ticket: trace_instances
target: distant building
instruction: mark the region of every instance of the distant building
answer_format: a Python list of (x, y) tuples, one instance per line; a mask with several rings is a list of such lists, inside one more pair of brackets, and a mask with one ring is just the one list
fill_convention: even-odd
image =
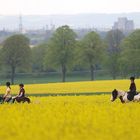
[(121, 17), (123, 18), (118, 18), (118, 21), (114, 23), (113, 29), (116, 30), (116, 29), (120, 30), (125, 33), (129, 33), (133, 31), (134, 29), (134, 24), (133, 20), (129, 20), (125, 17)]
[(23, 31), (23, 27), (22, 20), (22, 16), (20, 14), (19, 19), (19, 32), (22, 33)]
[(19, 18), (19, 33), (24, 34), (26, 33), (26, 31), (23, 27), (22, 19), (22, 15), (20, 15)]

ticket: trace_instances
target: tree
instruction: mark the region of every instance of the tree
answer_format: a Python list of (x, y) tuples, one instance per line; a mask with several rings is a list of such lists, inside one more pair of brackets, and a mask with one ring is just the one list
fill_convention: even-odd
[(3, 56), (2, 55), (4, 65), (6, 68), (10, 68), (11, 76), (11, 83), (14, 84), (14, 80), (16, 69), (18, 68), (22, 69), (21, 68), (25, 70), (26, 69), (29, 67), (30, 63), (31, 50), (29, 46), (29, 39), (27, 38), (23, 35), (14, 35), (10, 37), (5, 40), (4, 43), (2, 50)]
[(0, 70), (2, 70), (2, 63), (3, 65), (2, 60), (2, 46), (0, 46)]
[(59, 27), (53, 35), (48, 44), (47, 51), (45, 59), (45, 65), (50, 67), (57, 68), (55, 69), (61, 68), (62, 74), (62, 81), (65, 82), (66, 78), (66, 73), (69, 67), (72, 66), (73, 60), (74, 62), (73, 57), (74, 51), (76, 39), (75, 40), (76, 36), (77, 35), (73, 32), (72, 28), (71, 30), (68, 26), (61, 26), (63, 27)]
[(108, 47), (107, 50), (108, 59), (107, 60), (107, 66), (114, 80), (115, 79), (116, 79), (117, 74), (118, 76), (119, 70), (119, 63), (120, 51), (120, 47), (119, 47), (124, 37), (123, 33), (121, 31), (117, 30), (112, 30), (110, 31), (109, 31), (106, 37), (106, 42)]
[(132, 33), (125, 39), (124, 40), (121, 45), (121, 48), (122, 50), (120, 59), (121, 63), (121, 72), (126, 74), (129, 75), (127, 74), (136, 75), (134, 76), (139, 77), (140, 75), (140, 56), (139, 58), (140, 50), (140, 30), (137, 30)]
[(31, 49), (32, 51), (32, 69), (33, 71), (42, 72), (44, 71), (44, 59), (46, 52), (47, 45), (48, 44), (44, 43), (38, 46), (36, 46)]
[(99, 35), (95, 32), (91, 32), (86, 35), (85, 36), (80, 42), (77, 53), (78, 55), (79, 63), (80, 63), (84, 66), (88, 66), (90, 68), (91, 74), (91, 80), (94, 80), (95, 78), (94, 72), (96, 68), (96, 66), (100, 64), (102, 56), (103, 56), (103, 50), (104, 50), (102, 42)]

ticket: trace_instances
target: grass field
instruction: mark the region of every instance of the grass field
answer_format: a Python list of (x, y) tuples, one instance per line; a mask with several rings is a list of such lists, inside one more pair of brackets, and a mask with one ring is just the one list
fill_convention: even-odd
[[(29, 94), (68, 94), (75, 93), (73, 94), (80, 93), (97, 93), (95, 92), (101, 93), (99, 92), (103, 93), (110, 92), (114, 89), (119, 89), (127, 91), (129, 89), (130, 81), (128, 80), (107, 80), (109, 81), (105, 80), (107, 81), (103, 81), (85, 82), (75, 82), (61, 83), (57, 83), (39, 84), (25, 85), (26, 93)], [(19, 89), (20, 88), (16, 85), (14, 86), (12, 86), (12, 93), (14, 94), (18, 93)], [(5, 86), (1, 86), (0, 89), (0, 93), (3, 94), (5, 93)], [(137, 88), (139, 92), (140, 89), (140, 80), (136, 80)]]
[(0, 115), (1, 113), (0, 122), (0, 140), (44, 140), (42, 139), (51, 140), (140, 140), (140, 131), (139, 127), (140, 121), (140, 104), (138, 103), (121, 104), (120, 102), (111, 103), (109, 99), (110, 99), (110, 95), (96, 95), (94, 96), (79, 96), (43, 97), (32, 97), (32, 104), (8, 104), (0, 105)]
[[(29, 74), (16, 74), (15, 79), (15, 84), (21, 83), (22, 82), (26, 84), (36, 84), (41, 83), (39, 84), (48, 83), (52, 83), (61, 82), (62, 80), (62, 75), (59, 73), (50, 73), (42, 74), (38, 73), (36, 74), (33, 73)], [(75, 73), (67, 74), (66, 79), (67, 82), (82, 81), (89, 81), (91, 79), (90, 72), (77, 72)], [(95, 79), (97, 80), (101, 80), (112, 79), (112, 78), (109, 74), (105, 73), (101, 74), (103, 73), (96, 73)], [(10, 81), (10, 80), (10, 75), (7, 77), (9, 77), (9, 78), (6, 78), (7, 76), (2, 76), (4, 75), (0, 73), (0, 82), (2, 85), (5, 84), (5, 81)]]

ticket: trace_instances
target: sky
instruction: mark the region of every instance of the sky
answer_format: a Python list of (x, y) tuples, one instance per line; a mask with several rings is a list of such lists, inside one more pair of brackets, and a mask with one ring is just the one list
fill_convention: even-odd
[(140, 12), (140, 1), (138, 0), (0, 0), (0, 15), (17, 15), (21, 14), (26, 15), (44, 15), (63, 14), (69, 14), (88, 13), (123, 13), (136, 12)]

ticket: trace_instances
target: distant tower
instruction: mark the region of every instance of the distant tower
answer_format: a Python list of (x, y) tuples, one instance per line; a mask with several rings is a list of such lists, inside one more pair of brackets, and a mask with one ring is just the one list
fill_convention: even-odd
[(22, 15), (20, 15), (19, 18), (19, 32), (22, 33), (23, 33), (23, 28), (22, 19)]

